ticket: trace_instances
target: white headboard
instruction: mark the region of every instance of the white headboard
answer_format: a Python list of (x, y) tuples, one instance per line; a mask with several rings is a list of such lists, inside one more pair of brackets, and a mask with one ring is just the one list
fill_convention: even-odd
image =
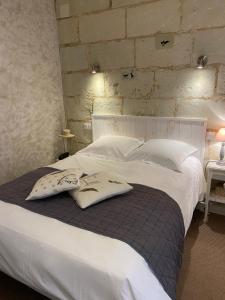
[(94, 141), (103, 135), (120, 135), (132, 137), (141, 138), (146, 141), (153, 138), (162, 138), (178, 140), (191, 144), (200, 150), (196, 154), (202, 163), (204, 159), (205, 147), (206, 131), (207, 123), (206, 119), (196, 118), (183, 118), (161, 117), (138, 116), (112, 115), (93, 115), (92, 118), (93, 142)]

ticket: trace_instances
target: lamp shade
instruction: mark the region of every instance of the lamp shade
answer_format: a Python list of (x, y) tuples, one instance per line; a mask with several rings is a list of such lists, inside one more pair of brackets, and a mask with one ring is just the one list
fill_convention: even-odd
[(220, 142), (225, 142), (225, 128), (221, 128), (217, 133), (216, 136), (216, 140)]

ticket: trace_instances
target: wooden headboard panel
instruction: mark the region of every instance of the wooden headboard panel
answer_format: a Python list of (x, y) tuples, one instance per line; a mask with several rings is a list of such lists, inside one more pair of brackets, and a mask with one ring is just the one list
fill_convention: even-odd
[(112, 115), (93, 115), (92, 119), (93, 141), (104, 135), (120, 135), (132, 137), (141, 138), (146, 141), (150, 139), (157, 138), (173, 139), (189, 143), (194, 146), (199, 150), (196, 155), (203, 163), (205, 150), (206, 131), (207, 123), (206, 119), (196, 118), (183, 118), (161, 117), (138, 116)]

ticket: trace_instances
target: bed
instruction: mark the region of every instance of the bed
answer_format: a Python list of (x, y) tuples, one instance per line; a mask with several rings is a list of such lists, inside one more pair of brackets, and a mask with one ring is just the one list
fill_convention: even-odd
[[(64, 223), (58, 220), (28, 210), (16, 205), (2, 201), (0, 196), (0, 270), (52, 299), (81, 300), (128, 300), (171, 299), (154, 272), (146, 261), (133, 247), (121, 240)], [(87, 174), (94, 172), (108, 170), (125, 178), (127, 182), (152, 188), (161, 191), (173, 199), (178, 205), (182, 214), (184, 226), (184, 234), (186, 234), (191, 222), (193, 211), (198, 201), (202, 200), (204, 189), (203, 165), (205, 145), (206, 123), (203, 119), (164, 118), (125, 116), (93, 116), (92, 120), (93, 134), (93, 141), (104, 135), (115, 135), (141, 138), (146, 141), (155, 138), (171, 139), (186, 142), (194, 146), (199, 150), (184, 161), (182, 173), (176, 172), (154, 163), (146, 163), (137, 160), (125, 161), (115, 161), (79, 153), (48, 167), (60, 170), (79, 167), (83, 169)]]

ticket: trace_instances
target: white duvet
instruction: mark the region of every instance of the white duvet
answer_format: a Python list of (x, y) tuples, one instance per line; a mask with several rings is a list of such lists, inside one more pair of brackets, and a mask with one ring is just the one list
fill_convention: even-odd
[[(143, 258), (127, 244), (120, 241), (77, 228), (31, 212), (20, 207), (5, 203), (0, 200), (0, 270), (17, 279), (52, 299), (81, 300), (165, 300), (169, 298)], [(163, 190), (173, 198), (180, 206), (183, 215), (186, 232), (189, 227), (194, 209), (204, 188), (204, 178), (201, 163), (194, 157), (188, 158), (183, 165), (183, 173), (178, 173), (154, 164), (148, 164), (139, 161), (123, 162), (103, 160), (78, 154), (56, 163), (51, 166), (60, 169), (79, 167), (89, 174), (98, 171), (109, 171), (118, 174), (130, 183), (138, 183)]]

